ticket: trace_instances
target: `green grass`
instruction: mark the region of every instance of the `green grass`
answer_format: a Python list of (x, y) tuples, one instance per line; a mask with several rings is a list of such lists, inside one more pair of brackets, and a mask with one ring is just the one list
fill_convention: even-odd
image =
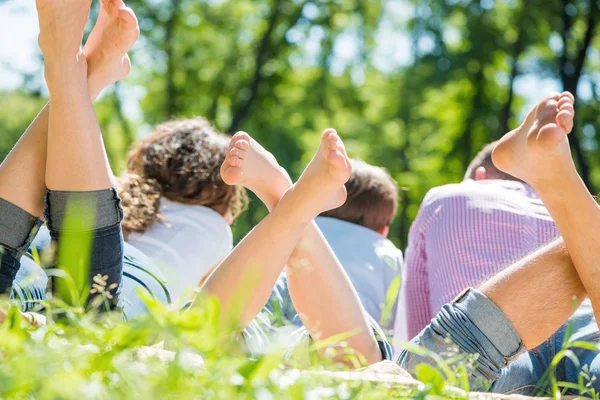
[[(184, 312), (175, 311), (151, 298), (144, 298), (150, 310), (148, 314), (129, 322), (121, 321), (118, 314), (86, 312), (80, 307), (71, 307), (56, 299), (50, 300), (47, 305), (48, 324), (41, 327), (31, 327), (21, 319), (16, 306), (11, 307), (7, 320), (0, 326), (0, 393), (2, 398), (79, 399), (135, 398), (266, 399), (341, 398), (379, 399), (432, 398), (429, 396), (465, 398), (447, 390), (447, 385), (469, 390), (467, 378), (475, 359), (451, 350), (442, 357), (418, 348), (412, 349), (422, 355), (434, 357), (440, 368), (423, 365), (417, 369), (417, 377), (425, 383), (421, 388), (407, 387), (393, 387), (388, 384), (339, 379), (317, 374), (324, 367), (295, 364), (294, 359), (285, 359), (281, 350), (251, 359), (245, 355), (234, 335), (223, 334), (218, 325), (219, 306), (214, 299), (204, 299), (201, 305)], [(568, 388), (577, 389), (589, 397), (599, 398), (590, 386), (591, 377), (582, 374), (579, 385), (569, 385), (553, 380), (550, 371), (547, 376), (556, 399)], [(151, 346), (158, 343), (176, 353), (174, 361), (165, 363), (156, 358), (140, 359), (134, 351), (141, 346)], [(572, 343), (556, 356), (554, 366), (564, 357), (573, 357), (573, 347), (597, 349), (596, 345), (589, 343)], [(205, 366), (192, 365), (189, 361), (188, 353), (201, 354)], [(330, 364), (327, 369), (342, 369)]]
[[(48, 325), (34, 329), (22, 321), (16, 307), (11, 308), (8, 319), (0, 327), (0, 391), (3, 398), (60, 398), (65, 399), (104, 398), (190, 398), (241, 399), (248, 398), (271, 399), (303, 399), (320, 394), (322, 398), (406, 398), (411, 396), (410, 391), (359, 381), (347, 382), (317, 375), (299, 373), (293, 362), (286, 364), (280, 351), (250, 359), (239, 350), (239, 344), (234, 340), (226, 340), (217, 327), (218, 304), (211, 300), (206, 300), (202, 307), (196, 307), (182, 314), (147, 298), (150, 313), (133, 321), (123, 323), (115, 313), (84, 313), (81, 308), (60, 308), (57, 304), (49, 305)], [(174, 361), (166, 363), (154, 358), (140, 361), (133, 350), (141, 346), (153, 345), (160, 342), (177, 354)], [(185, 353), (201, 354), (206, 364), (202, 367), (191, 365), (186, 360)]]
[[(395, 386), (385, 383), (343, 379), (319, 373), (324, 370), (351, 370), (337, 365), (305, 362), (306, 356), (284, 356), (284, 349), (275, 349), (270, 353), (250, 358), (243, 352), (239, 333), (223, 328), (219, 321), (220, 306), (215, 299), (198, 298), (194, 307), (182, 312), (142, 294), (150, 313), (125, 323), (116, 312), (100, 313), (84, 309), (86, 294), (90, 289), (85, 276), (68, 266), (87, 271), (90, 238), (73, 236), (69, 245), (60, 248), (58, 262), (62, 269), (47, 271), (54, 276), (64, 300), (60, 296), (50, 297), (43, 306), (48, 324), (35, 328), (23, 321), (19, 313), (19, 305), (7, 300), (0, 302), (0, 309), (9, 309), (8, 317), (0, 326), (0, 398), (38, 399), (180, 399), (187, 398), (210, 399), (310, 399), (333, 398), (345, 399), (464, 398), (470, 389), (468, 380), (477, 357), (463, 355), (449, 343), (449, 352), (439, 355), (411, 345), (410, 350), (433, 360), (437, 368), (423, 364), (417, 368), (416, 377), (424, 383), (418, 387)], [(597, 344), (578, 342), (566, 344), (557, 355), (542, 382), (551, 389), (538, 394), (560, 398), (569, 388), (595, 399), (600, 397), (591, 387), (594, 378), (585, 369), (576, 385), (557, 381), (552, 372), (564, 358), (569, 358), (577, 365), (574, 349), (579, 348), (597, 351)], [(165, 362), (155, 357), (140, 359), (137, 349), (158, 344), (175, 354), (174, 361)], [(92, 222), (69, 219), (68, 226), (78, 229)], [(201, 355), (205, 365), (199, 366), (190, 362), (189, 354)], [(311, 354), (327, 343), (318, 342), (311, 345)], [(359, 363), (357, 356), (348, 351), (347, 356)], [(44, 254), (35, 257), (39, 263), (44, 264)], [(88, 308), (99, 310), (98, 304), (90, 304)], [(400, 287), (400, 282), (395, 282), (391, 292)], [(449, 386), (461, 389), (465, 392), (449, 390)], [(388, 303), (394, 302), (393, 296), (388, 296)], [(389, 303), (385, 310), (392, 310)]]

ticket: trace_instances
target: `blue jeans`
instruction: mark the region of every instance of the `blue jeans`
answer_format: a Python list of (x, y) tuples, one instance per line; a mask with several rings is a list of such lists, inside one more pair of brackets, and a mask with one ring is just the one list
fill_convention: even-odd
[[(573, 333), (567, 342), (582, 341), (599, 342), (598, 328), (589, 301), (585, 302), (562, 328), (544, 343), (531, 351), (526, 351), (512, 324), (498, 307), (482, 293), (474, 289), (470, 289), (457, 298), (454, 302), (445, 306), (432, 321), (411, 343), (425, 348), (438, 355), (446, 354), (451, 346), (447, 339), (464, 354), (479, 355), (469, 381), (471, 390), (534, 395), (549, 389), (548, 382), (540, 381), (551, 365), (552, 360), (563, 347), (569, 324)], [(576, 383), (581, 369), (575, 367), (569, 359), (560, 362), (553, 374), (559, 381)], [(600, 374), (600, 359), (598, 352), (580, 349), (572, 349), (579, 359), (581, 366), (587, 365), (592, 375)], [(406, 350), (401, 353), (397, 362), (402, 367), (412, 373), (418, 364), (424, 363), (436, 366), (431, 358), (419, 356)], [(596, 381), (592, 384), (596, 391), (600, 390), (600, 382)], [(570, 389), (569, 394), (579, 394)]]
[[(119, 296), (118, 307), (124, 320), (128, 320), (148, 312), (147, 307), (140, 297), (140, 291), (153, 297), (166, 304), (171, 302), (170, 294), (167, 287), (166, 281), (159, 270), (147, 256), (132, 246), (124, 243), (124, 254), (121, 290)], [(13, 295), (20, 300), (21, 304), (26, 305), (30, 309), (45, 299), (47, 277), (43, 269), (33, 262), (27, 253), (21, 260), (22, 265), (13, 287)], [(40, 253), (49, 247), (51, 242), (51, 237), (47, 227), (41, 227), (32, 245)]]
[[(83, 236), (92, 238), (88, 276), (88, 281), (91, 286), (96, 275), (105, 276), (106, 290), (110, 295), (109, 306), (115, 309), (120, 295), (123, 266), (123, 239), (120, 222), (124, 216), (116, 190), (112, 188), (106, 190), (79, 192), (48, 191), (45, 198), (46, 207), (44, 213), (47, 223), (51, 240), (56, 242), (76, 239)], [(0, 293), (6, 293), (14, 287), (12, 294), (24, 300), (23, 304), (26, 309), (45, 292), (45, 280), (39, 270), (35, 268), (33, 260), (22, 258), (35, 238), (42, 222), (13, 203), (0, 198), (0, 246), (2, 250), (2, 256), (0, 260)], [(90, 219), (89, 224), (80, 224), (76, 221), (71, 224), (64, 224), (70, 207), (76, 203), (80, 206), (79, 211), (89, 212)], [(90, 292), (88, 302), (92, 301), (95, 295)], [(55, 259), (61, 256), (59, 247)], [(15, 280), (19, 274), (20, 278), (15, 286)]]

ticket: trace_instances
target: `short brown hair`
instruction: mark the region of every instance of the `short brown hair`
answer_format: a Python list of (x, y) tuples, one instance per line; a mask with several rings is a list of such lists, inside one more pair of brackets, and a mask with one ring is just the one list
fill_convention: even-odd
[(344, 205), (336, 209), (325, 212), (323, 216), (332, 217), (363, 226), (372, 230), (378, 231), (391, 224), (398, 208), (398, 185), (384, 168), (373, 166), (359, 160), (351, 160), (353, 171), (351, 176), (346, 185), (348, 196)]
[(224, 216), (230, 211), (235, 219), (247, 206), (247, 194), (241, 186), (230, 186), (224, 183), (220, 175), (220, 168), (227, 155), (229, 137), (216, 131), (206, 119), (198, 117), (193, 119), (175, 120), (158, 125), (149, 137), (135, 146), (128, 155), (125, 175), (119, 179), (120, 193), (124, 210), (123, 230), (126, 234), (132, 232), (143, 232), (156, 221), (160, 219), (160, 200), (162, 196), (180, 203), (206, 206)]
[(518, 180), (518, 179), (499, 170), (494, 164), (492, 160), (492, 154), (498, 142), (496, 141), (485, 146), (475, 157), (468, 166), (464, 179), (469, 179), (476, 180), (476, 172), (479, 167), (484, 167), (488, 176), (490, 179), (509, 180)]

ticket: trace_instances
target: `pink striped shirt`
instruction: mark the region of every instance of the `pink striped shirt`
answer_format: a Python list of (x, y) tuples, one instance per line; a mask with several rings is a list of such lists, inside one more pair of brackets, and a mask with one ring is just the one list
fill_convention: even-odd
[(459, 184), (448, 185), (432, 189), (425, 197), (418, 215), (411, 228), (405, 258), (405, 279), (403, 292), (405, 297), (408, 338), (414, 337), (424, 328), (441, 308), (465, 288), (478, 285), (504, 268), (557, 237), (559, 233), (542, 202), (528, 185), (516, 181), (489, 180), (479, 181), (467, 180)]

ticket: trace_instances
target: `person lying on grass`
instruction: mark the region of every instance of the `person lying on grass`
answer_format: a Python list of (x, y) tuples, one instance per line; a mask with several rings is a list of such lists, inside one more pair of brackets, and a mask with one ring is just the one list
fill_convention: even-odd
[[(389, 357), (389, 348), (380, 327), (368, 316), (347, 274), (313, 220), (322, 212), (339, 207), (345, 202), (347, 193), (344, 185), (351, 175), (352, 168), (343, 143), (335, 130), (329, 129), (323, 132), (319, 149), (299, 180), (294, 185), (285, 170), (279, 166), (275, 158), (245, 132), (237, 132), (231, 140), (229, 153), (221, 169), (223, 180), (230, 185), (241, 185), (254, 192), (271, 212), (233, 251), (210, 275), (201, 289), (202, 294), (215, 296), (220, 302), (224, 321), (230, 318), (239, 323), (239, 329), (246, 328), (258, 315), (274, 313), (272, 299), (277, 303), (277, 308), (285, 310), (285, 318), (301, 326), (296, 337), (324, 340), (344, 336), (343, 341), (369, 364)], [(257, 342), (268, 344), (270, 340), (266, 338)], [(286, 276), (279, 278), (285, 267)], [(261, 329), (255, 335), (265, 335)], [(258, 341), (250, 338), (250, 344)]]
[(487, 145), (478, 153), (469, 166), (462, 182), (435, 187), (427, 193), (409, 232), (405, 263), (406, 269), (402, 296), (405, 296), (408, 337), (414, 337), (427, 325), (444, 304), (448, 303), (467, 287), (475, 286), (496, 274), (519, 258), (534, 251), (559, 237), (558, 230), (543, 203), (529, 185), (497, 169), (492, 162), (492, 151), (497, 146), (495, 142)]
[[(0, 245), (3, 249), (0, 270), (0, 293), (8, 293), (20, 300), (24, 311), (31, 309), (45, 299), (47, 276), (27, 249), (47, 247), (51, 239), (58, 242), (58, 254), (50, 258), (64, 265), (69, 256), (80, 251), (78, 238), (91, 238), (91, 255), (81, 263), (89, 267), (78, 289), (97, 287), (89, 296), (88, 305), (98, 300), (107, 304), (109, 309), (120, 308), (125, 319), (147, 311), (137, 295), (137, 289), (148, 290), (161, 301), (169, 302), (169, 295), (159, 274), (145, 256), (129, 246), (124, 247), (120, 224), (123, 214), (108, 164), (97, 121), (90, 99), (96, 98), (103, 88), (127, 76), (130, 70), (130, 61), (127, 53), (140, 35), (135, 13), (119, 0), (102, 0), (98, 19), (83, 49), (80, 42), (92, 1), (82, 1), (73, 9), (61, 2), (39, 2), (40, 42), (45, 61), (45, 73), (51, 101), (31, 124), (0, 167)], [(83, 207), (76, 220), (93, 219), (85, 226), (64, 226), (72, 201)], [(38, 234), (43, 214), (48, 225)], [(70, 273), (79, 271), (71, 265)], [(55, 286), (60, 286), (60, 279), (55, 279)], [(23, 314), (28, 320), (32, 314)]]
[[(579, 359), (579, 364), (570, 359), (562, 360), (556, 373), (559, 380), (570, 384), (572, 393), (577, 391), (579, 374), (587, 369), (592, 377), (599, 372), (600, 358), (593, 345), (598, 343), (598, 328), (589, 302), (583, 303), (588, 293), (597, 293), (599, 282), (594, 275), (595, 239), (600, 229), (600, 209), (579, 178), (570, 157), (566, 135), (572, 128), (574, 98), (569, 92), (544, 98), (530, 113), (524, 123), (501, 140), (494, 152), (494, 162), (500, 169), (528, 183), (541, 197), (564, 237), (532, 254), (503, 271), (476, 289), (468, 289), (443, 308), (396, 361), (400, 366), (417, 375), (421, 363), (437, 364), (444, 357), (457, 355), (450, 350), (456, 346), (462, 356), (477, 356), (469, 381), (471, 390), (486, 390), (505, 393), (516, 392), (532, 394), (549, 388), (542, 378), (561, 349), (587, 340), (593, 344), (571, 349)], [(230, 156), (223, 165), (222, 175), (226, 182), (240, 184), (255, 192), (272, 212), (211, 275), (202, 290), (221, 299), (224, 319), (229, 312), (247, 323), (262, 309), (284, 263), (291, 298), (306, 329), (314, 337), (328, 337), (339, 332), (363, 332), (352, 337), (352, 348), (361, 350), (368, 362), (378, 361), (379, 353), (364, 351), (374, 347), (366, 325), (358, 319), (365, 311), (350, 311), (348, 305), (353, 296), (344, 283), (343, 270), (308, 217), (315, 214), (316, 205), (332, 207), (334, 197), (323, 197), (325, 183), (308, 185), (306, 179), (318, 180), (311, 164), (296, 185), (292, 185), (273, 157), (245, 133), (237, 133), (232, 140)], [(331, 144), (323, 144), (312, 163), (316, 164), (326, 149), (342, 147), (338, 136), (329, 130)], [(312, 204), (305, 204), (301, 189), (310, 187)], [(411, 352), (415, 345), (425, 347), (433, 357), (424, 357), (422, 352)], [(340, 162), (337, 169), (327, 171), (340, 182)], [(600, 384), (595, 380), (589, 383), (593, 389), (600, 390)], [(577, 251), (578, 256), (571, 259), (567, 248)], [(573, 314), (573, 297), (581, 307)], [(598, 303), (597, 296), (590, 296), (591, 304)], [(334, 302), (342, 300), (343, 305), (338, 308)], [(569, 323), (573, 333), (568, 337)]]
[(128, 155), (126, 171), (118, 180), (119, 192), (124, 210), (124, 218), (122, 224), (126, 242), (150, 257), (165, 277), (171, 296), (175, 299), (182, 297), (186, 300), (208, 272), (233, 249), (233, 236), (230, 226), (246, 207), (248, 199), (244, 188), (226, 185), (221, 178), (219, 170), (227, 154), (230, 137), (216, 131), (206, 119), (198, 117), (191, 119), (174, 120), (159, 124), (151, 135), (133, 146)]
[[(434, 357), (427, 357), (405, 350), (398, 359), (398, 365), (415, 374), (420, 363), (436, 364), (448, 354), (449, 340), (464, 354), (477, 356), (475, 369), (469, 378), (471, 390), (489, 390), (494, 392), (532, 394), (550, 390), (550, 381), (541, 379), (552, 366), (553, 358), (568, 348), (572, 357), (563, 357), (551, 374), (568, 389), (567, 394), (579, 394), (579, 378), (585, 374), (595, 378), (600, 372), (598, 317), (600, 308), (600, 287), (597, 239), (600, 235), (600, 208), (578, 175), (571, 157), (567, 135), (572, 131), (574, 114), (574, 98), (571, 93), (553, 94), (541, 100), (530, 112), (521, 126), (505, 135), (493, 151), (493, 162), (501, 170), (529, 184), (541, 198), (562, 235), (559, 239), (504, 270), (475, 289), (467, 289), (437, 314), (428, 326), (412, 340), (412, 344), (428, 349)], [(583, 382), (591, 390), (600, 391), (600, 381)], [(573, 298), (580, 308), (574, 313)]]
[[(538, 365), (531, 362), (539, 359), (539, 352), (529, 353), (530, 363), (513, 372), (505, 368), (526, 349), (533, 349), (551, 337), (554, 346), (564, 333), (560, 327), (572, 315), (571, 300), (574, 295), (582, 302), (587, 295), (598, 310), (599, 279), (596, 269), (596, 242), (600, 228), (600, 209), (579, 178), (571, 161), (566, 134), (573, 128), (573, 96), (565, 93), (544, 99), (530, 114), (521, 127), (505, 136), (494, 153), (494, 162), (498, 167), (530, 184), (542, 198), (564, 238), (511, 267), (476, 290), (471, 289), (443, 309), (413, 341), (441, 355), (446, 351), (448, 337), (465, 353), (479, 355), (475, 370), (470, 379), (472, 389), (491, 386), (492, 390), (510, 386), (517, 390), (535, 385), (539, 374)], [(92, 198), (96, 205), (92, 231), (94, 238), (90, 277), (105, 273), (110, 295), (118, 296), (122, 265), (120, 213), (97, 124), (91, 105), (87, 79), (95, 71), (78, 52), (90, 1), (65, 4), (57, 1), (38, 3), (41, 31), (40, 43), (44, 53), (51, 104), (32, 125), (0, 169), (1, 224), (0, 241), (4, 250), (0, 269), (5, 290), (9, 289), (19, 268), (19, 259), (42, 212), (44, 196), (48, 205), (46, 215), (50, 230), (56, 239), (61, 231), (65, 200), (74, 197)], [(300, 268), (293, 270), (301, 280), (296, 285), (290, 284), (290, 292), (301, 315), (325, 315), (323, 325), (314, 331), (323, 338), (341, 332), (354, 333), (347, 342), (371, 364), (384, 356), (358, 299), (336, 259), (311, 221), (325, 209), (339, 206), (344, 200), (344, 184), (351, 172), (342, 142), (333, 130), (324, 132), (320, 148), (298, 183), (286, 190), (272, 211), (216, 269), (204, 286), (205, 291), (221, 299), (225, 324), (231, 317), (245, 325), (260, 311), (286, 262), (306, 265), (306, 258), (319, 255), (332, 260), (325, 268), (320, 263), (307, 274)], [(264, 161), (234, 154), (246, 147), (240, 139), (242, 149), (235, 147), (225, 172), (232, 180), (254, 178), (243, 174), (242, 164)], [(238, 308), (235, 304), (247, 283), (236, 268), (246, 271), (259, 270), (259, 290)], [(574, 316), (580, 324), (575, 331), (576, 339), (598, 338), (597, 326), (593, 318)], [(433, 361), (407, 351), (400, 356), (399, 364), (414, 372), (417, 363)], [(586, 349), (579, 352), (581, 365), (588, 365), (593, 375), (598, 367), (597, 351)], [(571, 382), (579, 368), (567, 359), (560, 380)], [(315, 318), (307, 318), (305, 324), (313, 330)], [(331, 306), (329, 314), (313, 308)], [(124, 16), (129, 11), (118, 8), (117, 15)], [(334, 307), (341, 297), (346, 300), (341, 307)], [(301, 258), (293, 254), (298, 245)], [(60, 240), (71, 237), (63, 232)], [(597, 389), (598, 381), (591, 383)]]
[[(98, 124), (90, 99), (95, 97), (104, 86), (127, 75), (130, 65), (126, 53), (136, 40), (139, 32), (135, 15), (121, 0), (103, 0), (99, 20), (82, 52), (81, 41), (92, 0), (74, 3), (63, 1), (37, 3), (40, 26), (40, 44), (45, 60), (45, 73), (50, 93), (50, 103), (28, 129), (0, 168), (0, 196), (2, 200), (0, 211), (0, 243), (4, 249), (0, 274), (3, 293), (11, 289), (20, 266), (20, 259), (29, 246), (40, 224), (40, 217), (46, 201), (45, 217), (53, 240), (60, 240), (57, 258), (60, 265), (62, 252), (77, 251), (64, 245), (69, 238), (90, 234), (92, 239), (90, 267), (85, 282), (95, 292), (88, 301), (101, 294), (112, 310), (130, 298), (121, 296), (123, 267), (123, 239), (120, 223), (123, 215), (103, 146)], [(250, 304), (261, 310), (282, 267), (291, 254), (305, 228), (321, 211), (341, 205), (345, 199), (344, 183), (350, 175), (351, 168), (342, 143), (335, 131), (329, 130), (324, 133), (320, 149), (303, 176), (277, 208), (249, 234), (217, 268), (205, 286), (207, 294), (216, 294), (225, 309), (230, 305), (230, 300), (241, 288), (235, 288), (240, 275), (230, 269), (232, 265), (243, 271), (254, 265), (262, 265), (262, 270), (275, 273), (262, 305), (255, 301)], [(389, 348), (379, 344), (354, 289), (327, 245), (318, 248), (318, 256), (330, 262), (332, 267), (323, 271), (335, 284), (325, 294), (332, 305), (339, 304), (340, 312), (325, 319), (317, 303), (297, 304), (298, 309), (316, 313), (325, 325), (318, 331), (323, 339), (341, 333), (356, 332), (345, 342), (369, 362), (380, 361)], [(80, 217), (95, 216), (91, 229), (65, 231), (61, 229), (70, 199), (75, 199), (86, 206)], [(278, 247), (272, 250), (262, 237), (275, 232), (278, 237)], [(231, 272), (238, 277), (229, 280), (229, 289), (220, 286), (220, 276), (228, 279)], [(240, 316), (244, 325), (256, 316), (244, 311)], [(317, 236), (320, 244), (326, 244), (315, 228), (307, 239)], [(82, 274), (77, 265), (69, 265), (71, 274)], [(234, 177), (239, 167), (230, 166), (229, 174)], [(97, 279), (102, 279), (103, 290), (96, 289)], [(231, 315), (226, 312), (222, 312), (223, 319)], [(267, 273), (262, 283), (271, 279)]]

